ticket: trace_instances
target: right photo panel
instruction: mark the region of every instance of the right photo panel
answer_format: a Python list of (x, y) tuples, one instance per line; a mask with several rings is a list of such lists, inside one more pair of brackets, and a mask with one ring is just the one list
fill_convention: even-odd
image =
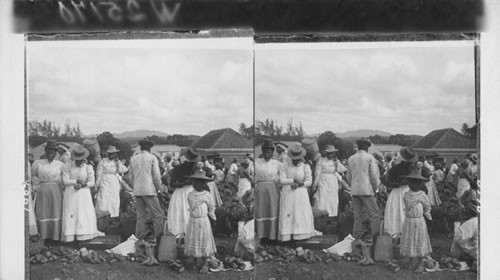
[(423, 274), (421, 279), (476, 279), (478, 262), (479, 216), (479, 153), (477, 140), (479, 120), (478, 107), (478, 40), (463, 40), (452, 41), (291, 43), (260, 42), (255, 44), (255, 201), (256, 279), (408, 279), (414, 274)]

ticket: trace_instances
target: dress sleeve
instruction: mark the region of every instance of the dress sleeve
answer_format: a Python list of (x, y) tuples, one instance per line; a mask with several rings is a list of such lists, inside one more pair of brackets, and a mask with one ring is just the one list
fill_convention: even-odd
[(87, 187), (89, 187), (90, 188), (95, 186), (95, 173), (91, 165), (86, 165), (87, 171)]
[(283, 185), (289, 185), (293, 184), (294, 181), (293, 178), (287, 178), (287, 172), (288, 164), (281, 164), (279, 167), (279, 173), (280, 183)]
[(212, 218), (214, 220), (216, 220), (215, 211), (215, 203), (212, 198), (211, 196), (207, 195), (207, 199), (206, 200), (208, 208), (208, 216)]
[(310, 166), (308, 164), (304, 164), (304, 171), (305, 175), (304, 182), (304, 187), (307, 188), (311, 186), (312, 184), (312, 172)]
[(99, 162), (97, 167), (96, 182), (95, 186), (98, 188), (99, 186), (100, 188), (101, 180), (102, 176), (104, 167), (103, 164), (104, 159)]
[(431, 213), (431, 207), (429, 199), (427, 195), (422, 195), (422, 200), (424, 216), (428, 218), (430, 220), (432, 220)]
[(77, 184), (77, 179), (71, 179), (70, 176), (70, 171), (71, 167), (69, 164), (65, 164), (62, 168), (62, 177), (64, 185), (65, 186), (73, 186)]
[(337, 171), (336, 169), (337, 173), (343, 173), (347, 171), (346, 167), (342, 165), (342, 162), (341, 164), (338, 160), (336, 163)]
[(120, 162), (118, 164), (118, 173), (122, 174), (127, 172), (128, 170), (129, 169)]

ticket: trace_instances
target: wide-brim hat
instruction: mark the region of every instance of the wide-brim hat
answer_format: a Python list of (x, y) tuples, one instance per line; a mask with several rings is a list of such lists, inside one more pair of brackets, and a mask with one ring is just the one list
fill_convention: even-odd
[(273, 149), (274, 151), (274, 144), (272, 139), (264, 139), (264, 141), (261, 147), (261, 149)]
[(477, 153), (476, 155), (475, 153), (471, 155), (470, 158), (474, 163), (477, 163), (478, 158)]
[(429, 179), (422, 176), (420, 172), (417, 170), (412, 170), (410, 174), (406, 176), (403, 178), (412, 179), (423, 181), (429, 181)]
[(363, 138), (356, 140), (356, 145), (360, 146), (369, 147), (373, 144), (367, 139)]
[(307, 152), (306, 151), (304, 148), (302, 148), (300, 144), (292, 144), (288, 149), (288, 154), (289, 158), (293, 160), (302, 159), (304, 158)]
[(51, 140), (47, 140), (45, 147), (45, 149), (59, 150), (58, 149), (58, 147), (55, 141)]
[(76, 145), (71, 151), (71, 159), (74, 160), (83, 160), (87, 159), (89, 155), (89, 151), (87, 149), (80, 145)]
[(119, 150), (114, 146), (109, 146), (106, 151), (106, 153), (110, 154), (113, 153), (117, 153), (121, 150)]
[(336, 149), (334, 145), (327, 145), (325, 149), (324, 150), (325, 153), (333, 153), (339, 150), (337, 149)]
[(193, 175), (189, 176), (186, 176), (186, 178), (193, 179), (195, 179), (207, 181), (211, 181), (212, 179), (206, 176), (205, 172), (202, 170), (196, 170)]
[(416, 162), (418, 158), (418, 156), (416, 152), (410, 147), (405, 147), (400, 150), (400, 154), (402, 158), (406, 161), (412, 162)]
[(145, 139), (141, 139), (143, 140), (138, 141), (139, 146), (144, 147), (149, 147), (149, 148), (154, 146), (154, 143), (152, 141)]
[(66, 144), (61, 142), (57, 142), (57, 144), (56, 144), (58, 148), (69, 149), (70, 147)]
[(191, 162), (196, 162), (200, 161), (200, 156), (198, 152), (193, 148), (188, 148), (190, 149), (187, 149), (184, 155), (185, 160)]

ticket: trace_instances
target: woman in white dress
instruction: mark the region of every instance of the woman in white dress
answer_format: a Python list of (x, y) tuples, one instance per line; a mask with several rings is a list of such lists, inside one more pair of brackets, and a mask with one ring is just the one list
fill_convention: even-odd
[(245, 160), (241, 165), (238, 172), (239, 174), (238, 190), (237, 195), (240, 199), (244, 194), (251, 189), (252, 182), (253, 178), (253, 170), (250, 166), (250, 160)]
[(72, 161), (64, 167), (63, 172), (64, 191), (63, 202), (62, 235), (62, 242), (68, 242), (90, 240), (98, 235), (96, 216), (92, 200), (90, 188), (94, 187), (95, 183), (95, 178), (92, 166), (88, 165), (85, 161), (90, 152), (82, 146), (78, 145), (71, 152), (71, 157)]
[(466, 191), (470, 189), (470, 184), (469, 182), (470, 178), (468, 174), (468, 167), (469, 163), (465, 160), (460, 166), (458, 170), (457, 171), (458, 182), (457, 183), (457, 189), (456, 196), (460, 201), (460, 199)]
[(41, 159), (34, 162), (32, 168), (32, 181), (35, 192), (36, 190), (35, 201), (35, 214), (40, 235), (42, 239), (51, 239), (57, 241), (61, 240), (62, 204), (63, 197), (62, 188), (62, 180), (61, 176), (64, 163), (55, 159), (57, 149), (56, 142), (49, 140), (45, 147), (45, 153), (46, 159)]
[(319, 210), (326, 210), (329, 217), (336, 217), (338, 214), (338, 206), (339, 200), (338, 196), (339, 188), (339, 173), (343, 173), (347, 170), (335, 157), (335, 152), (338, 150), (332, 145), (328, 145), (324, 151), (326, 157), (321, 159), (316, 166), (315, 173), (315, 180), (312, 188), (318, 188), (314, 196), (315, 200), (314, 207)]
[(427, 188), (427, 193), (431, 206), (439, 206), (441, 205), (441, 201), (437, 189), (437, 181), (436, 181), (439, 176), (436, 172), (435, 167), (434, 165), (429, 163), (427, 157), (424, 162), (424, 166), (432, 173), (431, 177), (429, 181), (424, 184)]
[(384, 215), (384, 231), (395, 237), (399, 236), (402, 232), (404, 222), (406, 214), (405, 215), (404, 200), (404, 194), (409, 191), (408, 182), (406, 178), (412, 171), (417, 169), (416, 165), (418, 157), (415, 151), (410, 147), (401, 148), (397, 161), (400, 162), (391, 168), (388, 174), (388, 186), (391, 190), (387, 199)]
[(97, 192), (96, 211), (98, 218), (107, 215), (104, 213), (109, 213), (111, 218), (119, 217), (120, 201), (120, 193), (121, 187), (119, 175), (127, 172), (128, 168), (123, 165), (118, 159), (118, 152), (120, 151), (113, 146), (109, 146), (106, 151), (108, 157), (101, 160), (98, 165), (97, 170), (97, 177), (96, 184)]
[(197, 163), (200, 159), (200, 157), (196, 150), (189, 148), (183, 156), (185, 160), (181, 165), (175, 167), (172, 171), (171, 184), (175, 189), (170, 200), (167, 216), (168, 231), (174, 235), (179, 236), (185, 235), (190, 215), (188, 201), (188, 194), (194, 190), (191, 182), (186, 178), (193, 174), (197, 168)]
[(282, 164), (280, 175), (280, 182), (282, 186), (280, 198), (279, 225), (279, 241), (302, 240), (314, 236), (314, 219), (312, 210), (309, 199), (307, 188), (312, 185), (312, 173), (309, 165), (306, 164), (302, 161), (307, 152), (298, 144), (289, 146), (288, 152), (289, 162)]

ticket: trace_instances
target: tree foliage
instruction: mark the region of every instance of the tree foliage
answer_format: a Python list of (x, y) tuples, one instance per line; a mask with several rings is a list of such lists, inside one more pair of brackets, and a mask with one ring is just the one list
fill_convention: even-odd
[(278, 121), (270, 119), (265, 119), (264, 121), (256, 120), (255, 123), (256, 127), (255, 128), (255, 135), (266, 135), (271, 137), (288, 136), (298, 136), (303, 137), (306, 133), (303, 127), (301, 122), (295, 123), (293, 119), (289, 119), (286, 126), (286, 130)]
[(69, 119), (65, 122), (63, 131), (54, 121), (47, 120), (39, 121), (34, 120), (28, 122), (28, 138), (30, 147), (35, 147), (46, 142), (47, 139), (52, 139), (59, 142), (73, 142), (82, 143), (83, 139), (83, 134), (77, 121), (74, 125)]
[(248, 139), (254, 139), (255, 129), (254, 125), (248, 126), (244, 123), (241, 123), (239, 129), (239, 133)]
[(469, 127), (469, 124), (463, 122), (461, 130), (462, 134), (471, 139), (474, 139), (474, 141), (477, 137), (477, 124), (471, 127)]

